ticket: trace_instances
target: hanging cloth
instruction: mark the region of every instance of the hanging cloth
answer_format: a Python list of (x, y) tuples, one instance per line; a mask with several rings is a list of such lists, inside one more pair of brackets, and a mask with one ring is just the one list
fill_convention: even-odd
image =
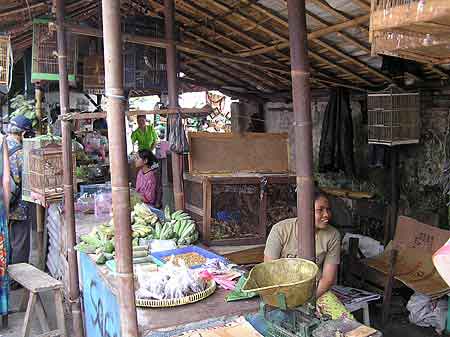
[(354, 176), (355, 172), (353, 152), (353, 127), (350, 104), (350, 96), (348, 90), (343, 88), (333, 88), (330, 97), (324, 116), (320, 145), (319, 160), (319, 172), (323, 173), (328, 172), (337, 172), (342, 170), (349, 176)]

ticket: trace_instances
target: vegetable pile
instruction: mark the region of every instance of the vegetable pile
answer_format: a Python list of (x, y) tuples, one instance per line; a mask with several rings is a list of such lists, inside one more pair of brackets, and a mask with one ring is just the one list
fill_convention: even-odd
[[(139, 203), (134, 206), (133, 212), (131, 212), (132, 234), (132, 243), (134, 251), (139, 251), (140, 240), (146, 241), (155, 239), (162, 240), (173, 240), (179, 245), (190, 245), (198, 240), (198, 233), (194, 222), (189, 215), (181, 211), (178, 211), (171, 214), (169, 208), (165, 208), (165, 222), (161, 223), (160, 219), (144, 203)], [(96, 227), (87, 235), (80, 235), (81, 242), (75, 247), (78, 251), (90, 254), (96, 254), (96, 262), (103, 265), (108, 260), (114, 258), (115, 252), (114, 242), (115, 228), (112, 218), (109, 223), (102, 224)], [(142, 255), (142, 253), (133, 252), (138, 255)], [(138, 258), (143, 256), (135, 256)]]

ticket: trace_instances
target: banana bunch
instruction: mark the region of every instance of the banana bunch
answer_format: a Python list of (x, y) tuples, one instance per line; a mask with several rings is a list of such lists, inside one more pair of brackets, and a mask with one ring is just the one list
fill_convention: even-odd
[(198, 234), (195, 223), (190, 216), (190, 215), (181, 210), (175, 212), (171, 214), (170, 209), (166, 206), (165, 213), (166, 223), (162, 229), (162, 236), (166, 239), (176, 239), (178, 245), (190, 245), (198, 240)]
[(141, 203), (135, 205), (133, 212), (131, 214), (131, 219), (132, 223), (142, 225), (154, 226), (159, 221), (157, 215), (152, 212), (145, 204)]
[(155, 239), (166, 240), (173, 239), (175, 234), (173, 229), (173, 225), (172, 222), (166, 222), (163, 226), (159, 223), (156, 224), (155, 229), (154, 237)]
[(149, 226), (141, 224), (138, 223), (137, 225), (136, 223), (132, 225), (132, 237), (135, 238), (144, 238), (153, 233), (153, 228)]

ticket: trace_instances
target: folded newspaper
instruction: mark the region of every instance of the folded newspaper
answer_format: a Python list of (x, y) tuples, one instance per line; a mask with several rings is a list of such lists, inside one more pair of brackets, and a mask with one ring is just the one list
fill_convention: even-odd
[(380, 299), (381, 296), (378, 294), (354, 288), (349, 287), (337, 286), (333, 286), (332, 291), (341, 301), (345, 305), (350, 305), (359, 303), (364, 302), (374, 301)]

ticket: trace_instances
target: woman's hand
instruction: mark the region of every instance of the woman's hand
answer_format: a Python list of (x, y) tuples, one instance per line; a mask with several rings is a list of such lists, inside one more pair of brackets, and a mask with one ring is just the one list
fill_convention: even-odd
[(320, 297), (325, 293), (330, 290), (330, 289), (335, 283), (337, 278), (337, 274), (339, 265), (335, 264), (325, 264), (324, 263), (322, 276), (319, 282), (316, 293), (316, 298)]

